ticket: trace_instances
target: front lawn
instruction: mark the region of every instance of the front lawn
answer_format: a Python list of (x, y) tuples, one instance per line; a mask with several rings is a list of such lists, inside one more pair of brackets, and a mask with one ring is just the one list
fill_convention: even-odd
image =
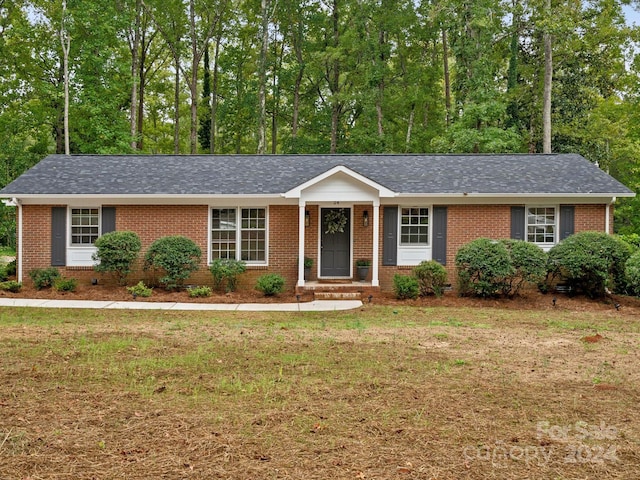
[(640, 395), (640, 320), (635, 312), (609, 307), (576, 309), (564, 306), (527, 310), (496, 308), (489, 303), (479, 307), (423, 307), (366, 305), (357, 311), (307, 314), (246, 312), (98, 311), (3, 308), (0, 319), (0, 478), (75, 479), (184, 479), (409, 479), (636, 478), (640, 471), (640, 424), (636, 418)]

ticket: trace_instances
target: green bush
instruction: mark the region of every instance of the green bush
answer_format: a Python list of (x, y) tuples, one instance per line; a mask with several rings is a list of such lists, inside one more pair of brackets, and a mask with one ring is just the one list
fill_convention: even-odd
[(640, 249), (640, 234), (634, 233), (630, 233), (632, 234), (621, 234), (617, 235), (617, 237), (631, 245), (634, 249), (635, 250)]
[(614, 236), (601, 232), (581, 232), (570, 236), (552, 248), (549, 252), (549, 272), (552, 279), (558, 278), (565, 282), (574, 292), (583, 293), (592, 298), (604, 296), (607, 289), (616, 292), (621, 292), (626, 288), (625, 265), (631, 254), (632, 247), (624, 241)]
[(22, 287), (22, 283), (12, 280), (8, 281), (5, 281), (0, 283), (0, 290), (16, 293), (20, 291)]
[(129, 231), (114, 231), (105, 234), (98, 238), (95, 243), (97, 250), (93, 255), (93, 260), (98, 261), (94, 268), (96, 272), (105, 273), (112, 273), (116, 278), (120, 285), (125, 285), (127, 276), (131, 273), (133, 265), (137, 258), (141, 249), (141, 243), (140, 239), (136, 233)]
[(198, 268), (201, 256), (201, 250), (192, 240), (183, 236), (167, 236), (154, 241), (146, 253), (144, 266), (145, 270), (151, 269), (164, 271), (164, 275), (158, 281), (168, 290), (170, 290), (181, 287), (186, 279)]
[(439, 297), (443, 294), (447, 279), (447, 272), (444, 266), (436, 261), (432, 260), (430, 261), (423, 261), (413, 269), (413, 273), (418, 281), (421, 296), (425, 296), (433, 294)]
[(213, 277), (214, 288), (218, 290), (224, 289), (228, 293), (236, 290), (238, 280), (238, 276), (246, 271), (246, 266), (245, 262), (232, 259), (215, 259), (212, 263), (209, 269)]
[(630, 256), (625, 265), (625, 270), (629, 293), (634, 294), (632, 295), (640, 296), (640, 249), (634, 253), (634, 254)]
[(200, 286), (198, 287), (192, 287), (188, 289), (189, 297), (193, 298), (198, 297), (208, 297), (211, 295), (212, 291), (211, 287), (205, 286)]
[(16, 274), (17, 266), (17, 262), (15, 258), (14, 260), (10, 262), (6, 265), (5, 270), (7, 276), (15, 276)]
[(60, 291), (69, 292), (73, 292), (76, 290), (78, 282), (75, 278), (66, 278), (60, 277), (54, 280), (53, 286), (55, 290)]
[(127, 290), (134, 298), (139, 297), (150, 297), (152, 294), (152, 289), (146, 286), (143, 281), (139, 281), (136, 285), (131, 287), (127, 287)]
[(506, 295), (516, 295), (523, 286), (528, 283), (539, 285), (543, 282), (547, 274), (548, 262), (548, 255), (538, 246), (532, 243), (521, 240), (514, 240), (508, 239), (502, 241), (508, 251), (514, 271), (510, 276), (506, 277), (503, 292)]
[(281, 293), (284, 289), (285, 280), (281, 275), (273, 273), (269, 274), (266, 274), (258, 278), (255, 288), (260, 291), (266, 296), (272, 296)]
[(52, 287), (55, 280), (59, 278), (60, 274), (58, 270), (54, 267), (51, 267), (43, 269), (35, 269), (31, 270), (28, 274), (34, 285), (37, 290), (40, 290), (45, 288)]
[(10, 276), (7, 269), (7, 266), (3, 265), (0, 265), (0, 282), (2, 282), (8, 279), (9, 275)]
[(393, 279), (394, 287), (394, 291), (397, 299), (415, 299), (419, 296), (420, 290), (418, 279), (413, 276), (395, 274)]
[(484, 297), (490, 297), (503, 292), (507, 289), (509, 279), (515, 272), (509, 252), (504, 243), (486, 238), (479, 238), (461, 247), (456, 254), (455, 261), (457, 272), (458, 291), (461, 296), (472, 295)]

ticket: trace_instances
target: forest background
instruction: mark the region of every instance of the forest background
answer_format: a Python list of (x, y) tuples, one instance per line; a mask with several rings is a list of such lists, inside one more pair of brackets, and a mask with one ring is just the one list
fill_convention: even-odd
[[(262, 153), (267, 154), (338, 153), (471, 153), (544, 152), (545, 61), (549, 73), (551, 151), (580, 153), (635, 191), (640, 193), (640, 29), (629, 18), (640, 2), (613, 0), (159, 0), (0, 0), (0, 186), (4, 186), (49, 153), (118, 154)], [(620, 200), (616, 206), (615, 230), (620, 233), (640, 233), (640, 198)], [(15, 243), (14, 210), (0, 205), (0, 244)], [(184, 156), (184, 168), (189, 169), (189, 156)]]

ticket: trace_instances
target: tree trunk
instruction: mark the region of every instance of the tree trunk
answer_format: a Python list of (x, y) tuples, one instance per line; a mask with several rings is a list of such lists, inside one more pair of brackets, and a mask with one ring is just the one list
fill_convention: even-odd
[(70, 155), (69, 126), (69, 66), (70, 36), (66, 30), (66, 25), (65, 25), (67, 6), (66, 0), (62, 0), (62, 15), (60, 33), (60, 38), (63, 56), (63, 72), (64, 94), (64, 117), (63, 121), (64, 137), (64, 143), (65, 155)]
[(266, 147), (266, 62), (269, 40), (268, 33), (269, 13), (268, 15), (269, 0), (261, 0), (261, 13), (262, 17), (260, 33), (261, 33), (261, 47), (258, 65), (258, 81), (259, 85), (258, 96), (258, 139), (257, 154), (264, 154)]
[[(544, 34), (544, 81), (543, 104), (543, 153), (548, 154), (552, 152), (551, 141), (551, 110), (552, 88), (553, 62), (552, 64), (552, 37), (550, 32), (546, 31)], [(546, 15), (550, 20), (551, 12), (551, 0), (547, 0), (546, 5)]]
[(197, 130), (198, 126), (197, 113), (198, 98), (197, 91), (197, 87), (198, 69), (200, 58), (198, 54), (196, 30), (195, 5), (195, 0), (190, 0), (190, 23), (191, 39), (192, 53), (191, 76), (189, 85), (191, 100), (191, 105), (190, 109), (191, 113), (190, 138), (190, 154), (197, 154)]
[(293, 96), (292, 128), (291, 132), (293, 148), (294, 149), (293, 153), (297, 153), (297, 147), (296, 142), (298, 131), (300, 100), (300, 91), (304, 73), (304, 67), (301, 42), (302, 42), (302, 31), (303, 25), (301, 21), (298, 25), (298, 32), (294, 36), (292, 41), (298, 65), (298, 72), (295, 81)]
[(410, 149), (410, 145), (413, 126), (414, 122), (415, 112), (415, 103), (412, 103), (411, 108), (410, 114), (408, 122), (407, 129), (405, 145), (405, 152), (408, 152)]
[(174, 53), (175, 68), (174, 85), (174, 154), (180, 154), (180, 147), (179, 136), (180, 132), (179, 125), (180, 114), (179, 110), (180, 104), (180, 60), (178, 54)]
[(131, 70), (132, 74), (132, 85), (131, 94), (130, 117), (131, 148), (134, 150), (137, 149), (137, 129), (138, 125), (137, 116), (139, 107), (137, 98), (139, 91), (138, 84), (139, 58), (140, 36), (142, 3), (141, 0), (136, 0), (134, 29), (131, 47), (132, 62), (132, 66)]
[(448, 49), (447, 32), (443, 28), (442, 33), (443, 63), (444, 78), (445, 102), (446, 126), (449, 126), (451, 122), (451, 88), (449, 66), (448, 55), (449, 57)]
[[(332, 63), (332, 67), (330, 75), (330, 88), (332, 96), (331, 102), (332, 106), (330, 141), (330, 153), (337, 153), (337, 143), (341, 106), (338, 98), (339, 94), (339, 85), (340, 63), (336, 53), (334, 53), (335, 57)], [(338, 0), (333, 0), (332, 20), (333, 30), (333, 46), (337, 51), (339, 44), (339, 19)]]
[(211, 117), (210, 140), (210, 153), (214, 155), (215, 151), (216, 135), (217, 121), (216, 121), (218, 101), (218, 63), (221, 40), (221, 34), (216, 37), (216, 42), (214, 58), (213, 75), (213, 80), (211, 102)]

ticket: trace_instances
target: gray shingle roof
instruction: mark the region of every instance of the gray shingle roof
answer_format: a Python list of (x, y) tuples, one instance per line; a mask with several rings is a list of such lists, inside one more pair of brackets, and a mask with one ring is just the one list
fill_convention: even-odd
[(527, 154), (459, 155), (346, 155), (112, 155), (50, 155), (0, 191), (0, 197), (27, 195), (219, 195), (282, 194), (336, 166), (344, 166), (395, 192), (403, 194), (445, 194), (466, 193), (503, 194), (603, 194), (628, 195), (630, 190), (581, 156), (576, 154), (531, 155)]

